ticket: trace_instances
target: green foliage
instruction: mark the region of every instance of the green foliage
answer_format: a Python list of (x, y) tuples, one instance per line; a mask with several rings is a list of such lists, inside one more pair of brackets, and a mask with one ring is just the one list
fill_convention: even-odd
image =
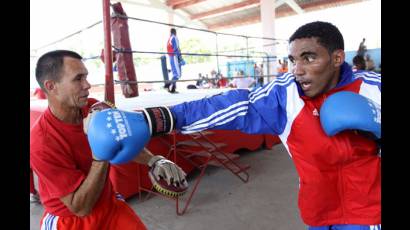
[(135, 56), (139, 54), (135, 54), (134, 52), (133, 57), (133, 61), (134, 65), (138, 67), (138, 66), (142, 66), (150, 63), (153, 61), (159, 61), (154, 59), (156, 58), (154, 58), (137, 56)]
[[(190, 53), (207, 54), (211, 54), (213, 53), (211, 48), (205, 46), (204, 42), (202, 41), (198, 38), (191, 38), (185, 41), (180, 41), (181, 53)], [(203, 63), (210, 62), (212, 57), (213, 56), (199, 56), (183, 55), (183, 58), (187, 64)]]
[(219, 52), (222, 54), (231, 55), (242, 55), (246, 54), (246, 47), (243, 47), (243, 45), (237, 42), (238, 43), (233, 43), (222, 46), (224, 47), (219, 48)]

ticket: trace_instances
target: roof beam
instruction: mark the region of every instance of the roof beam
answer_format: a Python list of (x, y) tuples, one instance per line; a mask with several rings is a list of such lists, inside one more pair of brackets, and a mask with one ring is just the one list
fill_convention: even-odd
[(324, 9), (331, 7), (334, 7), (335, 5), (340, 6), (355, 3), (367, 1), (368, 0), (326, 0), (328, 1), (320, 2), (313, 2), (307, 3), (303, 5), (303, 9), (307, 11), (310, 11)]
[(186, 1), (186, 2), (175, 5), (171, 8), (175, 9), (179, 9), (187, 7), (198, 3), (206, 1), (207, 0), (189, 0), (191, 1)]
[(287, 0), (285, 1), (288, 6), (289, 4), (289, 8), (290, 6), (297, 14), (301, 14), (305, 12), (304, 11), (294, 0)]
[(127, 4), (140, 6), (157, 9), (164, 10), (165, 12), (174, 14), (178, 16), (184, 21), (184, 25), (190, 24), (191, 23), (201, 28), (207, 29), (207, 25), (206, 25), (200, 21), (194, 21), (190, 19), (188, 14), (186, 12), (179, 10), (174, 10), (170, 7), (168, 6), (164, 3), (159, 0), (149, 0), (148, 4), (141, 3), (136, 1), (128, 0), (117, 0), (115, 1), (125, 3)]
[(238, 20), (238, 19), (230, 21), (223, 21), (225, 22), (209, 25), (208, 24), (208, 29), (211, 30), (218, 30), (236, 27), (245, 25), (257, 23), (261, 21), (261, 16), (259, 15), (255, 15), (257, 16), (253, 16), (245, 18)]
[[(365, 1), (367, 0), (326, 0), (328, 1), (318, 2), (310, 2), (302, 5), (301, 7), (304, 12), (310, 12), (318, 10), (323, 10), (331, 7), (347, 5), (348, 4), (356, 3)], [(294, 10), (289, 8), (285, 8), (280, 11), (276, 12), (276, 18), (288, 16), (295, 15), (295, 11)]]
[[(227, 21), (222, 23), (212, 24), (214, 25), (208, 25), (208, 29), (211, 30), (219, 30), (223, 29), (236, 27), (244, 25), (252, 24), (257, 23), (261, 21), (261, 17), (260, 14), (258, 15), (249, 17), (240, 19), (240, 20)], [(276, 8), (284, 4), (287, 0), (276, 0), (275, 3), (275, 8)]]
[[(225, 21), (221, 23), (212, 24), (207, 26), (209, 30), (218, 30), (236, 27), (250, 24), (259, 23), (261, 20), (260, 15), (256, 15), (258, 16), (253, 16), (245, 18), (239, 20)], [(367, 0), (328, 0), (324, 2), (312, 2), (304, 4), (301, 8), (304, 12), (308, 12), (318, 10), (322, 10), (333, 6), (336, 4), (343, 5), (361, 2)], [(286, 8), (275, 12), (275, 18), (279, 18), (296, 14), (294, 10), (290, 8)], [(287, 3), (287, 0), (283, 1), (284, 0), (279, 0), (275, 3), (281, 2), (279, 3)], [(276, 7), (280, 6), (275, 4)]]
[(243, 9), (243, 8), (260, 4), (260, 0), (249, 0), (245, 1), (226, 6), (222, 7), (212, 10), (196, 14), (193, 14), (191, 17), (192, 20), (202, 19), (208, 17), (220, 15), (232, 12), (233, 11)]
[(173, 9), (179, 9), (193, 5), (202, 2), (207, 0), (177, 0), (171, 1), (173, 0), (168, 0), (166, 3), (167, 5)]
[(180, 4), (191, 0), (166, 0), (166, 5), (168, 6), (172, 6), (178, 4)]

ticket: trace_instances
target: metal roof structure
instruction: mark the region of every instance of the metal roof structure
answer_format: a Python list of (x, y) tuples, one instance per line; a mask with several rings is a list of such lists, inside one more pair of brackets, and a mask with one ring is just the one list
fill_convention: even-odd
[[(239, 26), (257, 23), (261, 22), (260, 11), (260, 0), (119, 0), (120, 2), (137, 5), (152, 7), (162, 9), (174, 13), (182, 18), (186, 21), (192, 21), (200, 25), (204, 28), (215, 31)], [(366, 1), (369, 0), (275, 0), (275, 18), (279, 18), (314, 11)]]

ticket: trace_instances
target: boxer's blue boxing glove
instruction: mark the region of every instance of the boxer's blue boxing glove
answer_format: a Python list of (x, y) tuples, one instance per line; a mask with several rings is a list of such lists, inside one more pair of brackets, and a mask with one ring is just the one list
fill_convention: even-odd
[(187, 63), (182, 59), (181, 59), (180, 64), (182, 66), (183, 66)]
[(357, 130), (372, 134), (372, 139), (381, 139), (381, 106), (373, 101), (359, 94), (346, 91), (341, 92), (329, 96), (323, 104), (320, 110), (320, 122), (325, 132), (328, 136), (332, 136), (344, 130)]
[(97, 102), (92, 105), (89, 110), (89, 112), (86, 118), (83, 119), (83, 129), (85, 134), (87, 134), (88, 130), (89, 123), (92, 118), (96, 113), (96, 112), (100, 111), (104, 109), (112, 108), (116, 108), (115, 105), (108, 101), (103, 101), (101, 102)]
[(142, 112), (129, 112), (109, 108), (111, 109), (105, 109), (95, 113), (89, 122), (87, 133), (89, 143), (95, 158), (99, 160), (109, 161), (113, 164), (119, 164), (126, 163), (135, 158), (139, 154), (150, 139), (150, 129)]
[(182, 57), (183, 56), (179, 54), (177, 57), (178, 57), (178, 63), (182, 66), (186, 64), (186, 63)]
[[(107, 109), (94, 111), (85, 128), (91, 148), (95, 157), (100, 160), (108, 160), (114, 164), (125, 163), (132, 159), (141, 151), (148, 141), (151, 136), (156, 136), (170, 133), (174, 128), (175, 121), (170, 110), (166, 107), (156, 107), (146, 108), (139, 112), (127, 112), (115, 109)], [(121, 132), (122, 136), (117, 135)]]

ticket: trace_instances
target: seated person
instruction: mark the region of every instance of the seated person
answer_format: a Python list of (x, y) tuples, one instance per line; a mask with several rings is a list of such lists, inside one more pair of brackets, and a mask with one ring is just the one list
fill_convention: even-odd
[(226, 78), (221, 74), (219, 74), (219, 78), (217, 82), (217, 88), (226, 88), (228, 86), (228, 82)]
[(251, 87), (255, 82), (255, 80), (249, 76), (245, 77), (243, 70), (239, 71), (239, 78), (235, 78), (229, 85), (231, 87), (236, 88), (247, 89)]
[(197, 87), (203, 89), (207, 89), (211, 88), (211, 82), (209, 80), (208, 75), (204, 76), (203, 75), (199, 83), (199, 87)]
[(365, 58), (366, 66), (366, 70), (370, 71), (374, 71), (375, 69), (375, 64), (373, 60), (372, 59), (368, 53)]
[(284, 73), (288, 72), (288, 63), (285, 59), (283, 62), (279, 59), (279, 63), (280, 67), (277, 69), (278, 75), (282, 75)]
[(363, 56), (359, 55), (356, 55), (353, 59), (353, 67), (352, 69), (354, 72), (362, 70), (366, 70), (366, 62)]
[(198, 81), (197, 79), (196, 84), (197, 88), (200, 88), (201, 85), (203, 80), (203, 77), (201, 73), (199, 73), (198, 76)]

